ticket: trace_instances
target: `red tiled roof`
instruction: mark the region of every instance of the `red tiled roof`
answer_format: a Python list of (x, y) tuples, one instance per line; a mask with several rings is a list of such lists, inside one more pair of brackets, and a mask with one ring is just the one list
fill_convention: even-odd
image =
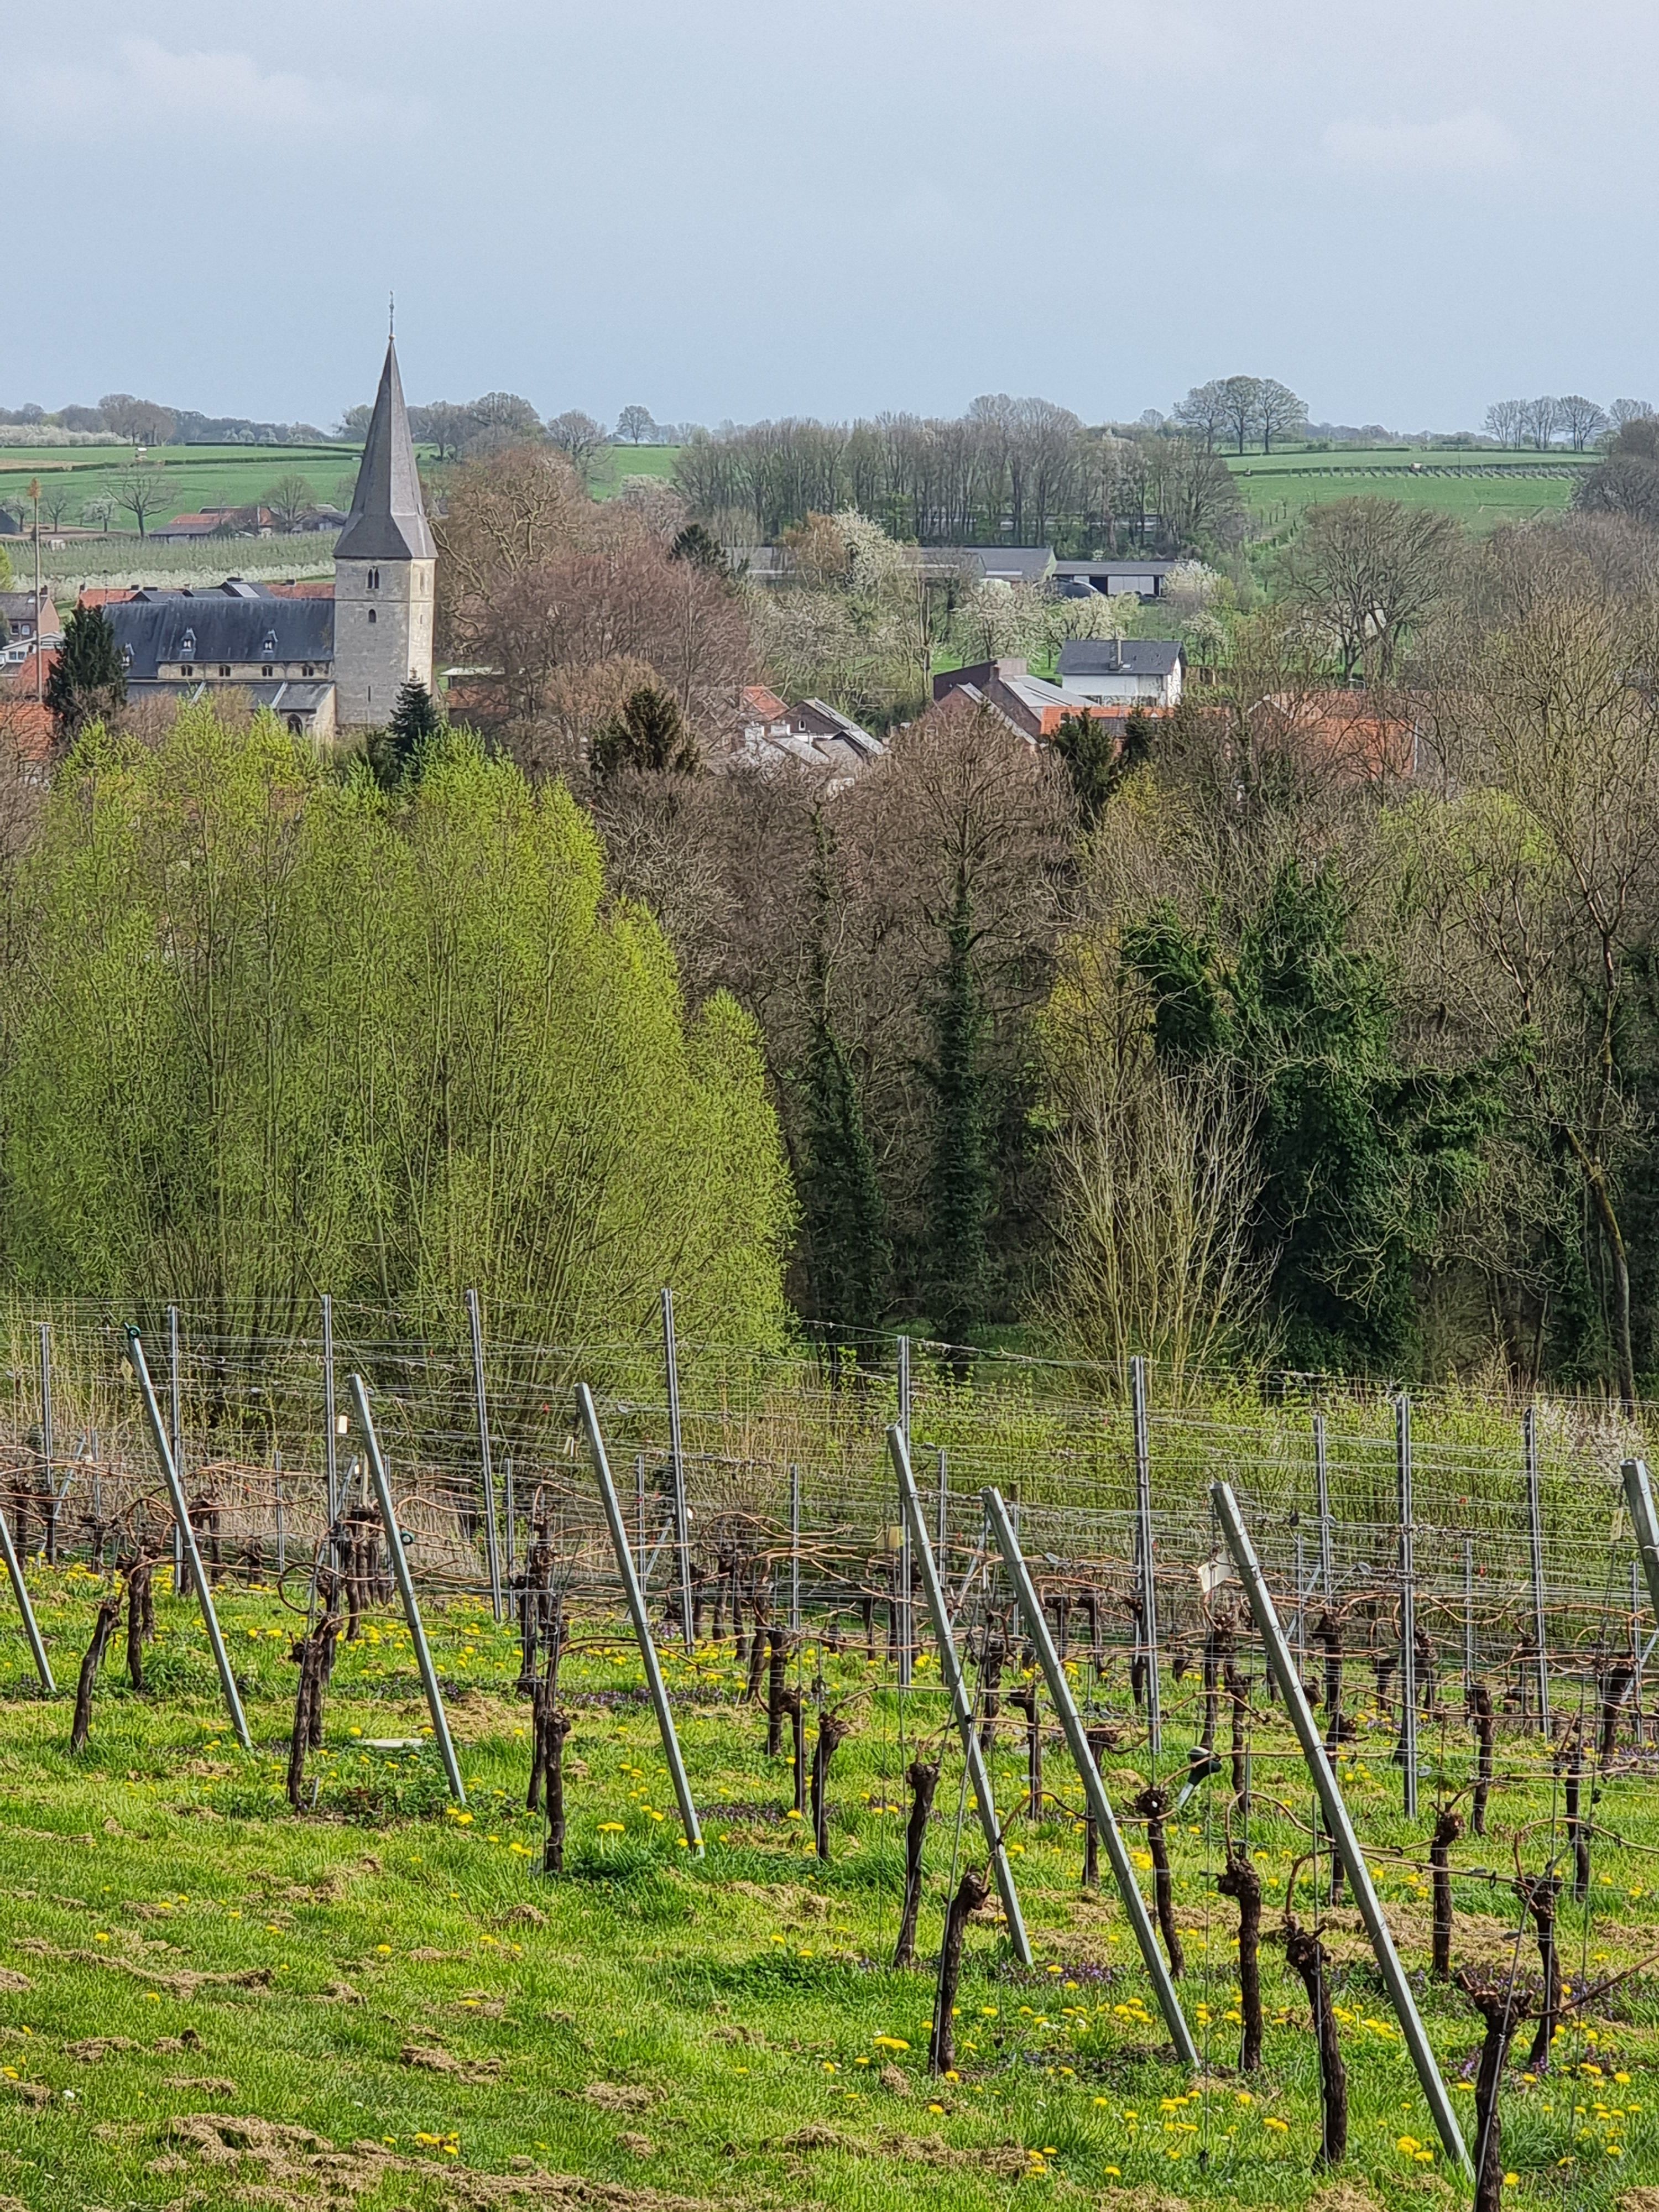
[(757, 684), (744, 687), (741, 696), (741, 706), (745, 712), (772, 721), (787, 720), (790, 712), (785, 702), (764, 685)]
[[(24, 758), (42, 764), (50, 757), (54, 732), (51, 714), (35, 696), (37, 653), (33, 653), (0, 684), (0, 741), (14, 744)], [(43, 687), (58, 657), (55, 649), (45, 653), (40, 670), (40, 681)]]
[(135, 596), (136, 587), (112, 587), (83, 586), (77, 595), (76, 605), (80, 609), (97, 608), (128, 601)]

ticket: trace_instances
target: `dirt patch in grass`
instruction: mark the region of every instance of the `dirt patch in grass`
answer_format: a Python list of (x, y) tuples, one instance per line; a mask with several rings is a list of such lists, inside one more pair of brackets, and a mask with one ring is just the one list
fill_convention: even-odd
[(33, 1987), (30, 1978), (13, 1969), (0, 1968), (0, 1994), (19, 1994), (28, 1991)]
[(657, 2101), (655, 2092), (641, 2086), (595, 2081), (586, 2085), (583, 2092), (584, 2100), (599, 2109), (612, 2112), (641, 2112), (647, 2109)]
[(126, 2051), (137, 2047), (133, 2040), (123, 2036), (112, 2036), (103, 2038), (94, 2038), (63, 2045), (64, 2055), (87, 2064), (97, 2063), (112, 2052)]
[[(125, 1974), (187, 2002), (205, 1988), (260, 1989), (272, 1986), (275, 1978), (272, 1968), (257, 1968), (230, 1974), (186, 1969), (163, 1971), (149, 1968), (138, 1962), (90, 1950), (59, 1948), (38, 1938), (20, 1938), (17, 1947), (33, 1955), (51, 1957), (65, 1962), (86, 1964)], [(20, 1976), (23, 1987), (33, 1986)]]
[(775, 2149), (796, 2153), (826, 2151), (857, 2157), (883, 2156), (938, 2169), (973, 2168), (1004, 2179), (1018, 2179), (1030, 2166), (1030, 2154), (1021, 2146), (1007, 2142), (963, 2149), (951, 2146), (937, 2135), (924, 2137), (889, 2132), (875, 2142), (860, 2139), (832, 2126), (811, 2123), (771, 2144)]
[[(599, 2212), (716, 2212), (708, 2202), (548, 2172), (520, 2159), (507, 2173), (470, 2172), (431, 2160), (404, 2157), (380, 2144), (362, 2140), (343, 2150), (308, 2130), (253, 2117), (198, 2113), (177, 2117), (171, 2124), (171, 2141), (203, 2166), (221, 2170), (252, 2168), (253, 2174), (236, 2176), (242, 2200), (286, 2209), (289, 2205), (312, 2212), (323, 2197), (337, 2206), (352, 2204), (377, 2191), (392, 2175), (418, 2175), (441, 2186), (443, 2203), (460, 2212), (485, 2212), (531, 2202)], [(164, 2170), (175, 2173), (185, 2166), (185, 2160), (168, 2159)], [(160, 2159), (150, 2170), (163, 2170)]]
[(437, 2046), (406, 2045), (400, 2049), (400, 2063), (417, 2069), (461, 2079), (475, 2083), (490, 2081), (499, 2077), (503, 2069), (501, 2059), (490, 2059), (474, 2062), (462, 2059)]
[[(1364, 2188), (1347, 2182), (1337, 2182), (1318, 2191), (1310, 2201), (1308, 2212), (1383, 2212), (1377, 2201)], [(1656, 2200), (1655, 2212), (1659, 2212), (1659, 2199)]]

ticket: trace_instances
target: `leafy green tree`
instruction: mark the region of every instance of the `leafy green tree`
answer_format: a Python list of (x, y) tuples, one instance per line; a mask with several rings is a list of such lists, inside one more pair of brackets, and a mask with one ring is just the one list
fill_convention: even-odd
[(1066, 766), (1085, 827), (1093, 829), (1123, 781), (1150, 758), (1153, 727), (1148, 717), (1135, 710), (1124, 720), (1120, 738), (1116, 721), (1084, 712), (1061, 715), (1051, 742)]
[(687, 1340), (771, 1346), (783, 1334), (782, 1265), (794, 1208), (753, 1024), (718, 993), (688, 1019), (670, 951), (649, 915), (606, 896), (594, 832), (562, 786), (530, 787), (514, 766), (453, 729), (430, 743), (419, 782), (392, 799), (362, 769), (341, 781), (268, 715), (238, 728), (198, 702), (153, 745), (89, 729), (56, 783), (18, 890), (33, 957), (4, 977), (0, 1228), (13, 1278), (29, 1287), (109, 1296), (131, 1310), (180, 1297), (260, 1334), (293, 1330), (323, 1289), (396, 1307), (422, 1332), (454, 1334), (462, 1289), (476, 1282), (522, 1344), (647, 1341), (661, 1283), (674, 1283)]
[(76, 608), (64, 625), (63, 641), (46, 680), (45, 698), (60, 741), (72, 741), (91, 721), (107, 719), (126, 702), (125, 665), (111, 624), (102, 607)]
[(1272, 1263), (1272, 1295), (1291, 1365), (1308, 1370), (1401, 1372), (1415, 1347), (1414, 1267), (1431, 1251), (1441, 1215), (1480, 1181), (1484, 1144), (1501, 1121), (1499, 1068), (1488, 1060), (1450, 1070), (1405, 1066), (1395, 1047), (1398, 1011), (1389, 971), (1381, 957), (1349, 944), (1351, 908), (1333, 870), (1306, 873), (1291, 862), (1280, 867), (1230, 956), (1207, 932), (1185, 922), (1167, 902), (1124, 932), (1124, 956), (1152, 995), (1154, 1042), (1160, 1061), (1174, 1071), (1206, 1070), (1255, 1104), (1255, 1144), (1261, 1191), (1255, 1231), (1258, 1249)]
[(702, 764), (697, 747), (677, 700), (670, 693), (649, 684), (635, 690), (626, 699), (619, 713), (598, 730), (590, 746), (589, 770), (599, 782), (608, 781), (624, 771), (645, 774), (695, 774)]

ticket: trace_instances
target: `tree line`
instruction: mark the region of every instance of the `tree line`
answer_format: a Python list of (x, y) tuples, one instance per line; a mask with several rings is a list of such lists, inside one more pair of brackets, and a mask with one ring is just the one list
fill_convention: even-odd
[(842, 424), (791, 418), (694, 437), (678, 454), (675, 480), (694, 510), (730, 543), (771, 543), (814, 514), (854, 507), (898, 538), (924, 544), (1049, 545), (1087, 554), (1103, 546), (1158, 550), (1196, 544), (1237, 545), (1245, 533), (1244, 507), (1224, 461), (1197, 438), (1139, 424), (1120, 431), (1087, 427), (1070, 410), (1042, 398), (990, 395), (976, 399), (959, 419), (895, 414)]
[[(798, 589), (750, 586), (665, 486), (598, 503), (546, 446), (490, 453), (456, 470), (441, 531), (441, 649), (497, 676), (449, 703), (484, 727), (475, 740), (422, 715), (342, 779), (266, 728), (151, 727), (131, 708), (121, 738), (84, 736), (10, 866), (10, 1263), (40, 1282), (114, 1281), (155, 1238), (199, 1237), (204, 1280), (236, 1284), (285, 1221), (314, 1274), (370, 1218), (349, 1262), (410, 1299), (484, 1263), (564, 1327), (644, 1293), (687, 1176), (718, 1194), (675, 1226), (721, 1328), (762, 1338), (794, 1315), (837, 1347), (903, 1324), (969, 1345), (1004, 1331), (1115, 1367), (1150, 1352), (1172, 1380), (1266, 1367), (1407, 1380), (1474, 1370), (1638, 1395), (1659, 1367), (1659, 537), (1617, 485), (1659, 477), (1652, 421), (1628, 425), (1570, 514), (1468, 540), (1448, 518), (1376, 498), (1314, 507), (1249, 600), (1217, 586), (1201, 604), (1222, 647), (1177, 710), (1110, 727), (1075, 717), (1036, 748), (988, 708), (925, 697), (938, 633), (904, 551), (867, 516), (815, 511), (794, 543)], [(795, 654), (869, 652), (876, 638), (911, 685), (882, 756), (846, 787), (744, 753), (734, 701)], [(532, 1033), (552, 992), (566, 1000), (546, 1053)], [(543, 1224), (514, 1196), (525, 1176), (550, 1208)], [(270, 1310), (299, 1295), (285, 1259)]]

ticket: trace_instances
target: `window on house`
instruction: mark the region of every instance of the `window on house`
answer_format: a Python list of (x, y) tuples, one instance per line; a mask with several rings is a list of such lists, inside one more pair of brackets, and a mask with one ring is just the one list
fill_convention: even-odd
[(368, 588), (372, 591), (380, 589), (380, 573), (378, 568), (370, 568), (368, 573)]
[(262, 676), (265, 678), (270, 678), (274, 672), (273, 664), (266, 663), (262, 665)]
[(267, 658), (273, 658), (277, 648), (277, 642), (276, 635), (273, 629), (266, 633), (262, 646), (262, 654)]
[(217, 672), (222, 678), (228, 678), (232, 673), (231, 665), (224, 665), (221, 664)]
[(185, 660), (193, 659), (196, 651), (196, 642), (193, 631), (186, 631), (180, 643), (180, 659)]
[(375, 610), (372, 608), (368, 610), (368, 621), (370, 625), (374, 625), (377, 621), (377, 614)]

